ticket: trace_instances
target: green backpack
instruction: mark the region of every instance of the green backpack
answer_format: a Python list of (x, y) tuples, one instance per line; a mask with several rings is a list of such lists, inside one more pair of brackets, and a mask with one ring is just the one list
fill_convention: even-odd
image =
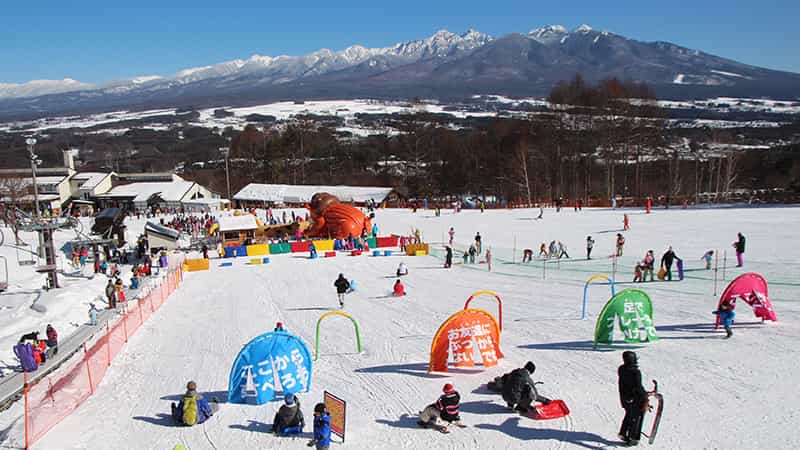
[(188, 426), (192, 426), (198, 423), (198, 408), (196, 395), (190, 396), (188, 395), (183, 397), (183, 423)]

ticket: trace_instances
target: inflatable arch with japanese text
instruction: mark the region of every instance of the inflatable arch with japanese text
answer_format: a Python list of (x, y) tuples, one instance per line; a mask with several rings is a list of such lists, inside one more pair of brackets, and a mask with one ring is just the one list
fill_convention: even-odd
[(312, 362), (310, 353), (305, 343), (298, 337), (286, 331), (273, 331), (258, 336), (245, 345), (236, 358), (230, 372), (228, 396), (228, 403), (253, 404), (264, 404), (274, 399), (278, 390), (284, 393), (308, 392), (311, 384), (312, 370)]
[(491, 367), (497, 365), (499, 359), (503, 357), (500, 347), (500, 330), (496, 319), (487, 311), (480, 309), (465, 309), (452, 315), (440, 326), (435, 335), (431, 346), (429, 372), (448, 372), (448, 362), (451, 356), (455, 367), (475, 367), (474, 354), (476, 347), (481, 355), (483, 367)]
[[(767, 283), (763, 276), (754, 272), (750, 272), (741, 275), (736, 278), (730, 283), (722, 294), (718, 302), (718, 310), (724, 300), (729, 300), (735, 309), (737, 299), (741, 299), (752, 307), (756, 317), (762, 319), (762, 322), (768, 320), (773, 321), (777, 321), (777, 317), (775, 312), (768, 297), (768, 290)], [(716, 328), (721, 324), (719, 315), (717, 315), (716, 322)]]
[(595, 329), (594, 344), (612, 344), (615, 322), (618, 322), (626, 343), (643, 343), (657, 340), (656, 329), (654, 325), (652, 301), (646, 293), (639, 289), (625, 289), (613, 296), (604, 307), (598, 318)]

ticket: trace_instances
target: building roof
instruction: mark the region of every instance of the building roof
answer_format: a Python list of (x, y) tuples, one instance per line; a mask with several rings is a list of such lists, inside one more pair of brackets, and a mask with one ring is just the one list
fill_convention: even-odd
[(148, 221), (145, 225), (145, 229), (146, 233), (150, 233), (162, 236), (163, 237), (172, 239), (177, 240), (179, 236), (179, 232), (178, 231), (161, 225), (154, 222)]
[(249, 214), (245, 214), (240, 216), (223, 216), (218, 218), (219, 229), (221, 232), (247, 230), (254, 230), (258, 228), (255, 216)]
[(308, 203), (314, 194), (324, 192), (334, 195), (341, 201), (362, 203), (371, 199), (378, 203), (382, 201), (394, 190), (389, 187), (365, 187), (343, 186), (297, 185), (267, 184), (250, 183), (233, 196), (235, 200), (292, 203)]
[(185, 200), (181, 203), (188, 204), (209, 205), (213, 205), (226, 204), (231, 202), (226, 199), (218, 198), (199, 198), (195, 199), (191, 199)]
[(96, 196), (99, 198), (131, 198), (135, 202), (145, 202), (154, 195), (158, 194), (160, 198), (166, 202), (180, 202), (183, 198), (193, 187), (196, 183), (187, 181), (177, 181), (175, 182), (148, 182), (134, 183), (118, 186), (106, 193)]
[(114, 173), (102, 172), (81, 172), (73, 175), (72, 179), (81, 182), (79, 185), (79, 189), (84, 190), (89, 190), (94, 189), (98, 185), (107, 177)]

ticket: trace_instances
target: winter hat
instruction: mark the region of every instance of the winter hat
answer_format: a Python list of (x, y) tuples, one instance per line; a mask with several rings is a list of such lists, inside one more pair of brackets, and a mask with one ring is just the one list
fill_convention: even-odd
[(324, 413), (326, 408), (325, 407), (324, 403), (318, 403), (315, 405), (314, 412), (317, 413)]
[(285, 404), (290, 406), (294, 404), (295, 402), (295, 398), (294, 394), (288, 393), (287, 393), (284, 398)]
[(631, 351), (624, 351), (622, 357), (623, 357), (623, 361), (625, 365), (635, 365), (637, 362), (637, 356), (635, 352)]
[(532, 374), (535, 372), (536, 368), (535, 364), (533, 362), (529, 361), (525, 364), (524, 368), (531, 374)]
[(455, 392), (455, 388), (454, 387), (451, 383), (446, 383), (443, 388), (443, 392), (446, 394), (450, 394)]
[(277, 322), (276, 324), (276, 328), (283, 328), (283, 326), (282, 322)]

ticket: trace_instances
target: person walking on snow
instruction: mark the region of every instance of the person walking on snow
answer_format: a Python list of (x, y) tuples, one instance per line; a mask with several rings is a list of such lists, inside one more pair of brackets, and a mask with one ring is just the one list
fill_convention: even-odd
[(616, 246), (616, 256), (620, 258), (623, 254), (623, 247), (625, 242), (625, 238), (623, 237), (621, 233), (617, 233)]
[(650, 281), (654, 281), (654, 254), (653, 250), (649, 250), (646, 255), (642, 262), (643, 276), (641, 281), (647, 281), (647, 276), (649, 273)]
[(548, 256), (547, 250), (547, 246), (545, 242), (542, 242), (539, 253), (538, 257), (542, 257), (547, 258)]
[(475, 238), (474, 237), (476, 249), (478, 254), (480, 254), (482, 251), (482, 247), (481, 236), (479, 232), (477, 232)]
[(625, 213), (623, 216), (623, 231), (625, 231), (629, 230), (629, 218), (627, 214)]
[(449, 245), (453, 246), (454, 236), (455, 232), (453, 227), (450, 227), (449, 232), (448, 230), (449, 238)]
[(642, 376), (638, 366), (636, 353), (632, 351), (626, 351), (622, 353), (623, 363), (618, 369), (618, 388), (621, 405), (625, 411), (625, 413), (618, 437), (628, 446), (638, 445), (640, 438), (644, 413), (648, 407), (647, 393), (642, 384)]
[(445, 433), (449, 432), (448, 428), (450, 424), (454, 424), (459, 427), (466, 427), (461, 421), (459, 413), (460, 396), (451, 383), (446, 383), (443, 388), (443, 393), (435, 403), (429, 405), (419, 413), (419, 418), (418, 425), (425, 427), (431, 426), (438, 427), (439, 418), (447, 424), (440, 428), (441, 432)]
[(469, 247), (469, 263), (474, 265), (475, 261), (475, 257), (478, 252), (474, 244)]
[(90, 308), (88, 312), (90, 322), (88, 323), (92, 326), (96, 326), (97, 324), (97, 317), (98, 311), (94, 303), (90, 303)]
[(705, 261), (705, 269), (710, 271), (711, 267), (712, 259), (714, 254), (714, 250), (708, 250), (700, 259)]
[(726, 332), (726, 336), (725, 339), (732, 337), (732, 330), (731, 326), (735, 317), (735, 313), (733, 304), (729, 300), (725, 299), (721, 304), (719, 309), (712, 313), (719, 315), (720, 320), (723, 325)]
[(675, 259), (678, 259), (670, 245), (667, 252), (664, 253), (661, 260), (661, 267), (665, 269), (665, 279), (669, 281), (673, 280), (672, 279), (671, 274), (671, 268), (673, 263)]
[(336, 287), (338, 299), (340, 305), (340, 309), (344, 307), (344, 297), (346, 293), (350, 286), (350, 284), (341, 272), (337, 279), (334, 283), (335, 288)]
[(587, 260), (591, 260), (591, 253), (593, 249), (595, 242), (592, 238), (591, 236), (587, 236), (586, 243), (586, 248)]
[(317, 450), (328, 450), (330, 445), (330, 438), (331, 434), (330, 425), (330, 415), (327, 410), (324, 403), (318, 403), (314, 409), (313, 438), (307, 445), (310, 447), (315, 446)]
[(732, 244), (735, 249), (737, 260), (737, 267), (743, 267), (743, 255), (745, 251), (745, 238), (742, 233), (737, 233), (738, 240)]
[(453, 255), (453, 251), (451, 247), (450, 246), (446, 246), (446, 256), (444, 268), (451, 268), (452, 266)]
[(569, 256), (567, 252), (567, 246), (560, 241), (558, 241), (558, 259), (560, 259), (564, 257), (569, 259)]
[(105, 294), (107, 298), (108, 304), (108, 308), (112, 309), (116, 307), (116, 291), (113, 280), (109, 279), (105, 289)]

